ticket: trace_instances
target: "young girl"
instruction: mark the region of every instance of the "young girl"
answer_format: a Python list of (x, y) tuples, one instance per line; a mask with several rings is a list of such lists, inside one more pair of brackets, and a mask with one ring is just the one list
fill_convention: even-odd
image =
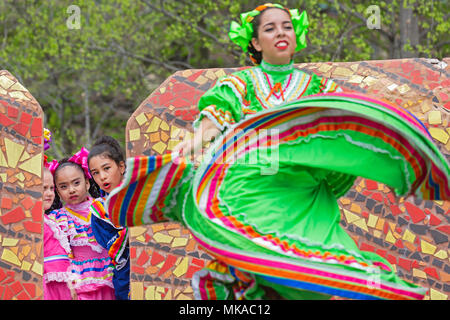
[(64, 208), (54, 211), (59, 226), (68, 236), (73, 254), (71, 265), (71, 271), (74, 278), (74, 287), (78, 300), (115, 300), (113, 282), (112, 284), (113, 267), (107, 251), (98, 244), (92, 231), (91, 224), (90, 206), (93, 200), (89, 194), (90, 191), (94, 196), (98, 196), (95, 183), (89, 183), (90, 176), (87, 166), (87, 159), (88, 151), (83, 148), (69, 159), (64, 159), (59, 162), (54, 172), (54, 179), (57, 192), (64, 204)]
[[(104, 209), (104, 205), (105, 197), (95, 199), (91, 207), (91, 224), (93, 232), (98, 243), (106, 249), (114, 265), (114, 272), (113, 281), (116, 299), (121, 300), (129, 300), (129, 283), (130, 267), (128, 237), (128, 228), (124, 227), (117, 227), (112, 223)], [(107, 136), (103, 136), (95, 142), (88, 156), (88, 163), (91, 174), (96, 183), (104, 192), (108, 194), (122, 182), (123, 177), (125, 170), (125, 158), (119, 144), (114, 138)]]
[(71, 283), (71, 277), (70, 262), (71, 250), (70, 245), (66, 236), (59, 228), (54, 216), (51, 212), (55, 209), (61, 208), (61, 204), (58, 197), (55, 197), (54, 183), (52, 174), (48, 168), (49, 163), (45, 162), (43, 173), (43, 207), (45, 212), (44, 219), (44, 271), (43, 278), (44, 300), (72, 300), (72, 293), (69, 287)]
[[(241, 15), (241, 24), (233, 23), (229, 37), (252, 55), (257, 66), (239, 71), (220, 79), (199, 101), (200, 114), (193, 140), (182, 143), (175, 153), (160, 156), (131, 158), (126, 161), (127, 170), (122, 184), (110, 193), (105, 205), (113, 223), (130, 226), (172, 219), (182, 222), (201, 246), (216, 259), (194, 275), (191, 283), (197, 299), (255, 299), (272, 297), (273, 293), (287, 299), (328, 299), (334, 295), (356, 299), (423, 299), (426, 289), (401, 279), (387, 260), (372, 252), (361, 251), (340, 224), (341, 215), (337, 200), (351, 188), (357, 176), (378, 181), (393, 188), (399, 196), (413, 195), (426, 199), (450, 200), (450, 167), (421, 122), (401, 107), (360, 95), (342, 93), (332, 81), (302, 72), (294, 67), (292, 57), (295, 51), (306, 47), (307, 14), (275, 4), (266, 4)], [(216, 139), (198, 168), (177, 153), (188, 154), (212, 138)]]

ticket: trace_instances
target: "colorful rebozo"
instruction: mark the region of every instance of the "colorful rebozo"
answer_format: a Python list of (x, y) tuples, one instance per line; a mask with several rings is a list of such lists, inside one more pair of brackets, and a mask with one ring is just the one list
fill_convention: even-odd
[(91, 196), (98, 197), (99, 193), (94, 181), (92, 181), (87, 165), (88, 150), (82, 149), (69, 159), (62, 159), (53, 169), (55, 184), (58, 195), (64, 203), (64, 207), (52, 212), (59, 227), (68, 237), (73, 256), (71, 260), (71, 271), (74, 278), (73, 284), (78, 300), (115, 300), (114, 289), (112, 281), (113, 271), (113, 265), (107, 251), (97, 242), (92, 231), (90, 208), (93, 200)]
[[(111, 219), (117, 225), (130, 226), (155, 223), (166, 219), (178, 220), (187, 227), (200, 245), (216, 259), (193, 276), (192, 285), (196, 299), (251, 299), (272, 297), (269, 287), (284, 299), (327, 299), (334, 295), (356, 299), (424, 299), (426, 289), (401, 279), (387, 260), (372, 252), (361, 251), (339, 223), (341, 218), (337, 200), (349, 190), (358, 176), (374, 180), (389, 186), (399, 196), (411, 195), (424, 199), (450, 200), (449, 180), (450, 168), (422, 123), (403, 108), (365, 96), (341, 92), (331, 80), (305, 74), (293, 66), (292, 56), (295, 51), (304, 47), (307, 22), (306, 14), (277, 5), (266, 4), (241, 15), (241, 25), (233, 23), (230, 37), (246, 50), (251, 45), (261, 60), (255, 59), (257, 66), (221, 78), (199, 101), (200, 114), (193, 140), (181, 143), (177, 151), (163, 156), (127, 158), (127, 170), (122, 184), (110, 193), (105, 203)], [(198, 168), (182, 155), (198, 150), (204, 141), (216, 137)]]
[[(104, 209), (104, 202), (106, 197), (99, 197), (92, 202), (91, 209), (91, 224), (93, 232), (98, 243), (108, 251), (114, 265), (114, 271), (113, 281), (116, 299), (121, 300), (128, 300), (130, 297), (130, 267), (128, 237), (128, 228), (124, 227), (117, 227), (112, 223)], [(88, 164), (91, 175), (99, 187), (107, 194), (108, 194), (122, 182), (123, 177), (125, 170), (125, 158), (119, 144), (114, 138), (107, 136), (103, 136), (96, 141), (90, 151), (88, 158)]]

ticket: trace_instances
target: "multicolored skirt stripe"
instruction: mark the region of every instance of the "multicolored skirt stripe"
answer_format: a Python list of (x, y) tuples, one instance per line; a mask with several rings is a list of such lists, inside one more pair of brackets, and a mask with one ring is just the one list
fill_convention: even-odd
[[(326, 295), (336, 295), (358, 299), (422, 299), (427, 290), (400, 279), (388, 261), (374, 253), (361, 251), (339, 224), (340, 214), (336, 199), (347, 191), (358, 176), (384, 183), (401, 196), (413, 195), (422, 199), (450, 200), (449, 181), (450, 169), (422, 123), (410, 113), (399, 107), (367, 97), (345, 93), (335, 93), (311, 96), (278, 108), (253, 115), (232, 127), (214, 143), (196, 171), (186, 159), (170, 154), (161, 156), (132, 158), (127, 160), (127, 172), (124, 182), (108, 196), (106, 205), (113, 223), (130, 226), (155, 222), (165, 218), (181, 221), (191, 232), (200, 245), (220, 262), (241, 273), (251, 275), (250, 292), (242, 289), (236, 291), (247, 298), (258, 297), (260, 292), (255, 284), (272, 284), (283, 297), (295, 297), (297, 292), (311, 291)], [(209, 281), (195, 281), (194, 289), (198, 298), (223, 297), (227, 284), (211, 276), (216, 273), (211, 271), (205, 273)], [(241, 284), (247, 283), (233, 277), (223, 276), (228, 281), (233, 278)], [(214, 295), (210, 288), (218, 288)]]

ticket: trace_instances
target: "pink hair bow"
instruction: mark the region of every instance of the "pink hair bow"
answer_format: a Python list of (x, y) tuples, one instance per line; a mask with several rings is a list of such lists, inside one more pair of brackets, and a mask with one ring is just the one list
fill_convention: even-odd
[(48, 168), (52, 174), (53, 175), (55, 171), (59, 164), (57, 160), (55, 159), (54, 159), (50, 162), (47, 161), (47, 157), (48, 156), (44, 155), (44, 167)]
[(71, 157), (68, 160), (68, 161), (76, 163), (80, 165), (84, 171), (85, 175), (90, 179), (92, 178), (90, 173), (89, 170), (87, 160), (89, 153), (89, 152), (86, 148), (82, 147), (80, 150)]

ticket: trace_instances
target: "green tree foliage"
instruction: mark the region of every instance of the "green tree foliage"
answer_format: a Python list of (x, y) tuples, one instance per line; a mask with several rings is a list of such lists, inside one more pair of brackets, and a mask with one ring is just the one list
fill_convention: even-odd
[[(252, 63), (227, 37), (231, 20), (238, 20), (239, 13), (250, 10), (266, 1), (198, 0), (83, 0), (74, 2), (67, 0), (46, 1), (42, 0), (2, 0), (0, 4), (0, 69), (7, 69), (25, 85), (40, 103), (46, 116), (45, 126), (53, 130), (54, 144), (49, 155), (59, 158), (74, 152), (83, 145), (89, 148), (94, 140), (102, 134), (110, 134), (123, 144), (126, 121), (138, 105), (168, 76), (178, 70), (194, 68), (230, 67)], [(413, 57), (443, 58), (449, 55), (449, 0), (388, 0), (384, 1), (332, 0), (293, 0), (279, 2), (289, 7), (308, 11), (310, 23), (307, 48), (296, 54), (296, 62), (334, 61), (351, 61)], [(368, 28), (368, 19), (379, 19), (379, 28)], [(378, 16), (366, 10), (372, 3), (378, 6)], [(75, 4), (80, 11), (72, 11)]]

